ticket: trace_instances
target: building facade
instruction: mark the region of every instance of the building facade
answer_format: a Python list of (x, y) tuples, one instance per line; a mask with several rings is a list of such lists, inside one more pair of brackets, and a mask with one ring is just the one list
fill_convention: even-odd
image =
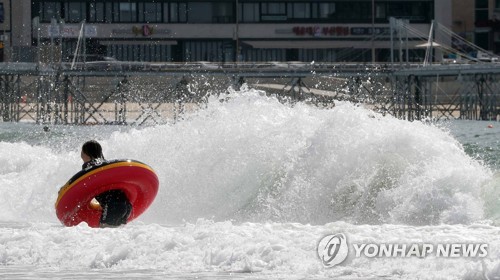
[[(408, 21), (411, 28), (422, 34), (428, 34), (433, 19), (450, 28), (458, 23), (452, 19), (452, 0), (329, 0), (314, 1), (294, 0), (279, 1), (249, 0), (189, 1), (153, 0), (118, 1), (30, 0), (4, 0), (5, 22), (0, 24), (3, 28), (6, 56), (7, 61), (67, 61), (72, 59), (78, 46), (84, 46), (85, 54), (108, 56), (123, 61), (181, 62), (200, 61), (295, 61), (312, 62), (388, 62), (391, 58), (391, 48), (395, 47), (391, 40), (389, 18), (394, 17)], [(406, 55), (411, 61), (422, 61), (425, 50), (418, 47), (417, 38), (410, 34), (408, 39), (410, 52)]]
[(495, 53), (500, 53), (500, 0), (453, 0), (452, 7), (452, 30), (456, 33), (484, 49), (489, 50)]

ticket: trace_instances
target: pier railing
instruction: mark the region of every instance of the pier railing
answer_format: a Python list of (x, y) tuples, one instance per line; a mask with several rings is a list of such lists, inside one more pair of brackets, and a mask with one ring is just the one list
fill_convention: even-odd
[(4, 122), (32, 121), (37, 123), (90, 124), (97, 123), (138, 124), (174, 121), (187, 110), (194, 110), (205, 103), (209, 95), (230, 96), (230, 88), (237, 89), (244, 83), (251, 88), (261, 89), (285, 102), (307, 102), (315, 106), (333, 107), (336, 100), (346, 100), (363, 104), (378, 112), (409, 120), (458, 118), (480, 120), (496, 119), (500, 112), (500, 65), (495, 63), (432, 65), (427, 66), (406, 64), (371, 64), (276, 62), (252, 63), (212, 63), (208, 62), (182, 63), (96, 62), (73, 64), (0, 63), (0, 114)]

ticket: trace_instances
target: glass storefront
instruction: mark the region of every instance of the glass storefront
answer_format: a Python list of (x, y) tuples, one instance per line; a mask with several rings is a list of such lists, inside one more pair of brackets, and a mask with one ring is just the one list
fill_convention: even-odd
[[(371, 61), (371, 53), (370, 46), (358, 48), (359, 52), (352, 51), (353, 47), (345, 49), (341, 47), (334, 49), (326, 47), (311, 48), (283, 47), (253, 47), (237, 41), (237, 30), (225, 38), (217, 38), (200, 36), (196, 39), (183, 37), (179, 38), (169, 35), (153, 40), (150, 35), (158, 31), (151, 26), (162, 25), (162, 29), (168, 29), (170, 24), (213, 24), (213, 28), (226, 24), (234, 25), (243, 24), (256, 30), (265, 25), (276, 24), (288, 24), (289, 42), (302, 40), (304, 36), (318, 37), (322, 40), (346, 40), (347, 36), (370, 38), (372, 22), (379, 24), (388, 24), (390, 17), (396, 16), (407, 20), (411, 23), (430, 23), (434, 16), (434, 0), (414, 1), (379, 1), (365, 0), (349, 1), (345, 0), (327, 1), (259, 1), (253, 0), (189, 1), (147, 0), (127, 1), (123, 0), (107, 1), (96, 0), (88, 1), (61, 0), (56, 1), (32, 0), (32, 18), (39, 17), (41, 23), (74, 24), (85, 22), (90, 25), (107, 26), (111, 30), (127, 24), (130, 28), (124, 32), (132, 33), (136, 36), (114, 34), (86, 39), (87, 53), (113, 57), (122, 61), (176, 61), (180, 62), (199, 61), (212, 61), (216, 62), (235, 61), (238, 52), (240, 61), (308, 61), (327, 62), (350, 61)], [(77, 38), (55, 38), (61, 40), (63, 60), (70, 56), (76, 47)], [(350, 29), (349, 24), (364, 24), (364, 26)], [(264, 41), (274, 39), (268, 38), (249, 38)], [(49, 37), (41, 40), (50, 41)], [(319, 27), (314, 24), (324, 25)], [(38, 41), (33, 39), (34, 44)]]
[[(67, 22), (80, 22), (84, 20), (88, 22), (126, 23), (232, 23), (236, 22), (235, 9), (236, 1), (92, 1), (73, 1), (69, 0), (55, 1), (35, 1), (33, 3), (33, 16), (40, 16), (41, 22), (50, 22), (52, 18), (65, 20)], [(301, 2), (251, 1), (240, 0), (238, 8), (241, 15), (239, 21), (243, 23), (273, 22), (286, 23), (309, 22), (349, 23), (372, 22), (372, 1), (305, 1)], [(390, 16), (407, 19), (414, 23), (430, 23), (433, 17), (433, 11), (434, 1), (376, 1), (376, 22), (387, 23)]]

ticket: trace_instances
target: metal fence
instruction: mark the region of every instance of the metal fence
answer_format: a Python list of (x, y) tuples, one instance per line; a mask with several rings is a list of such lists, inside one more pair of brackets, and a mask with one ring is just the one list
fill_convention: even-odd
[(121, 63), (110, 67), (106, 63), (99, 66), (90, 64), (77, 66), (21, 63), (0, 63), (0, 113), (4, 122), (26, 121), (40, 123), (73, 124), (155, 124), (177, 120), (185, 111), (194, 110), (204, 105), (210, 95), (230, 97), (230, 88), (237, 89), (245, 83), (251, 88), (260, 89), (286, 103), (306, 102), (314, 106), (333, 107), (336, 100), (346, 100), (362, 104), (378, 112), (409, 120), (461, 118), (475, 120), (495, 119), (500, 114), (499, 85), (500, 69), (494, 64), (450, 65), (436, 65), (424, 67), (420, 65), (406, 65), (397, 67), (382, 65), (281, 63), (283, 62), (224, 64), (199, 62), (190, 64), (160, 63)]

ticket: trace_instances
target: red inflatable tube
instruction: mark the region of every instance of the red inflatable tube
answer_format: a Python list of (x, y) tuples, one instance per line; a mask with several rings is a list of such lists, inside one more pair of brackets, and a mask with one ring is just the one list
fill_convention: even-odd
[(159, 183), (158, 178), (152, 168), (145, 164), (137, 161), (129, 160), (116, 160), (107, 162), (101, 165), (93, 167), (88, 170), (83, 170), (74, 175), (60, 190), (55, 206), (58, 219), (66, 226), (75, 226), (82, 222), (86, 222), (91, 227), (99, 227), (99, 222), (101, 215), (101, 211), (91, 206), (91, 201), (94, 197), (103, 192), (114, 189), (122, 190), (126, 195), (132, 205), (132, 212), (127, 221), (131, 221), (139, 216), (150, 206), (157, 194)]

